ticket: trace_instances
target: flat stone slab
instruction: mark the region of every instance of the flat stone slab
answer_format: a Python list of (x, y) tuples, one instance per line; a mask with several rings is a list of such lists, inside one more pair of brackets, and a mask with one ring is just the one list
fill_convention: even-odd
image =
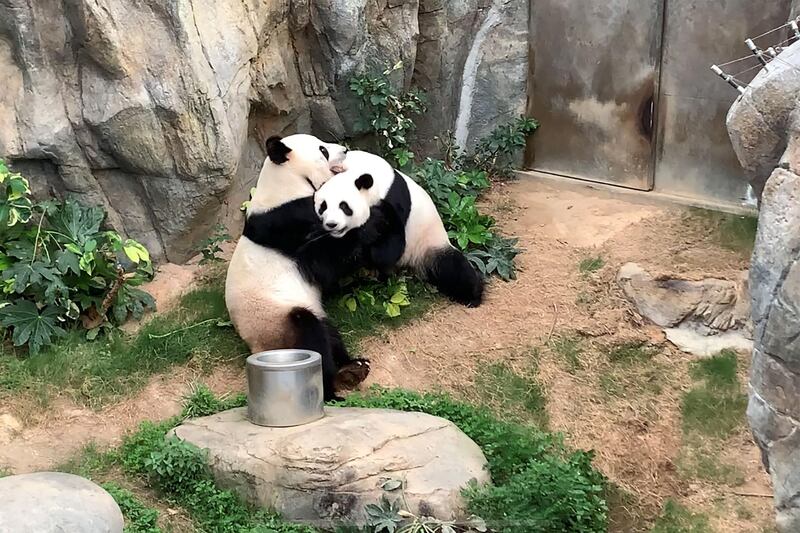
[(0, 533), (21, 533), (25, 532), (46, 533), (122, 533), (124, 523), (122, 513), (111, 495), (97, 485), (86, 479), (70, 474), (50, 472), (23, 474), (0, 478)]
[(473, 480), (483, 484), (490, 481), (486, 460), (480, 448), (451, 422), (431, 415), (379, 409), (342, 408), (325, 408), (325, 418), (305, 425), (287, 428), (270, 428), (253, 425), (246, 418), (246, 408), (240, 408), (189, 421), (173, 430), (176, 436), (209, 451), (209, 461), (218, 483), (234, 490), (252, 504), (276, 510), (286, 519), (326, 527), (339, 523), (364, 523), (364, 505), (378, 502), (385, 494), (391, 501), (401, 497), (401, 490), (387, 491), (383, 488), (395, 485), (388, 480), (403, 480), (403, 494), (410, 510), (415, 513), (445, 519), (464, 518), (464, 506), (460, 491)]

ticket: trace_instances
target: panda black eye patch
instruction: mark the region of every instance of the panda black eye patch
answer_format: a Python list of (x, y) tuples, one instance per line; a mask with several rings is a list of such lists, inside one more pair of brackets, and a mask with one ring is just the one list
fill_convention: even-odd
[(348, 216), (352, 216), (353, 212), (349, 205), (345, 202), (341, 202), (338, 207)]
[(326, 201), (323, 201), (320, 206), (319, 209), (319, 213), (320, 215), (324, 213), (326, 211), (327, 207)]
[(319, 149), (327, 161), (329, 158), (329, 154), (328, 150), (323, 146), (320, 146)]

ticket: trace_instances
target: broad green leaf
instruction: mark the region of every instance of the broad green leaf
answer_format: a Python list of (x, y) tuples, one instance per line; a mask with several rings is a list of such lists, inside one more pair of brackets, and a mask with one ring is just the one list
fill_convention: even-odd
[(66, 333), (58, 324), (60, 319), (60, 310), (54, 306), (47, 306), (40, 312), (36, 305), (28, 300), (19, 300), (18, 302), (0, 309), (0, 321), (5, 327), (12, 328), (12, 340), (15, 346), (21, 346), (27, 343), (31, 352), (36, 355), (42, 347), (51, 344), (54, 338), (62, 336)]
[(356, 299), (351, 296), (345, 300), (345, 305), (348, 310), (353, 313), (356, 311), (357, 307), (357, 303)]
[(387, 315), (392, 318), (398, 317), (401, 313), (400, 306), (396, 304), (389, 302), (385, 302), (384, 305)]

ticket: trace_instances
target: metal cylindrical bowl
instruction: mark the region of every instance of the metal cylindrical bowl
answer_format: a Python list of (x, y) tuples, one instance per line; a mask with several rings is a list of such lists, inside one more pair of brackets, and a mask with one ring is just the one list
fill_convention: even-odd
[(321, 360), (320, 354), (313, 351), (293, 349), (263, 351), (249, 356), (246, 362), (248, 385), (248, 418), (254, 424), (263, 426), (284, 427), (300, 425), (314, 421), (323, 417), (323, 386)]

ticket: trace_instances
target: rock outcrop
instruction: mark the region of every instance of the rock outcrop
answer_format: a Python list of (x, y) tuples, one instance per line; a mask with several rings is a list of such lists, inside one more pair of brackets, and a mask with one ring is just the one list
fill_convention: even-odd
[(500, 121), (524, 111), (527, 67), (527, 2), (516, 0), (439, 2), (431, 0), (192, 0), (127, 2), (111, 0), (60, 3), (0, 0), (0, 68), (5, 80), (0, 96), (0, 155), (31, 179), (37, 194), (76, 193), (87, 202), (107, 207), (111, 225), (145, 243), (156, 259), (185, 260), (216, 218), (233, 220), (254, 181), (263, 160), (263, 141), (269, 134), (308, 130), (328, 139), (356, 135), (357, 105), (347, 86), (355, 72), (404, 61), (396, 82), (406, 87), (414, 84), (430, 91), (432, 108), (444, 110), (423, 118), (421, 131), (428, 136), (453, 128), (459, 120), (468, 143)]
[(620, 268), (617, 280), (626, 296), (637, 308), (640, 314), (663, 329), (668, 339), (682, 350), (700, 356), (712, 356), (725, 349), (742, 350), (752, 350), (749, 296), (746, 279), (736, 280), (706, 279), (698, 281), (685, 280), (663, 276), (654, 278), (636, 263), (627, 263)]
[(478, 446), (449, 421), (429, 415), (378, 409), (326, 408), (326, 418), (305, 425), (287, 428), (256, 427), (246, 419), (246, 409), (236, 409), (187, 422), (173, 430), (176, 436), (208, 451), (211, 467), (218, 482), (234, 490), (252, 504), (277, 510), (284, 518), (330, 529), (336, 523), (365, 523), (364, 505), (379, 502), (384, 495), (391, 501), (401, 497), (399, 480), (403, 482), (402, 496), (410, 511), (417, 514), (445, 519), (465, 518), (461, 490), (471, 481), (485, 483), (489, 481), (485, 457)]
[(0, 533), (18, 533), (25, 532), (48, 533), (76, 532), (85, 533), (123, 533), (123, 516), (115, 501), (105, 490), (86, 479), (70, 474), (51, 472), (42, 472), (11, 476), (0, 479)]
[(800, 411), (800, 276), (800, 43), (795, 43), (769, 64), (769, 69), (761, 72), (729, 111), (728, 126), (735, 150), (743, 166), (750, 172), (754, 188), (761, 193), (758, 231), (750, 272), (755, 345), (751, 371), (748, 416), (756, 440), (761, 448), (764, 463), (772, 476), (779, 529), (784, 533), (800, 531)]

